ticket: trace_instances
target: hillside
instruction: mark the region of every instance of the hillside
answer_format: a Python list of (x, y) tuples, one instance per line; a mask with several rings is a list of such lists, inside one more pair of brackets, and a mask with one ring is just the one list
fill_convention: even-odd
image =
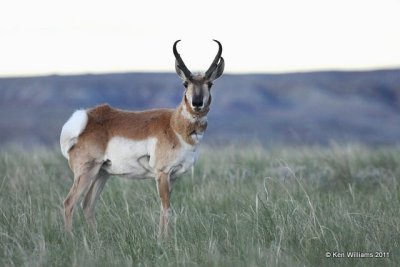
[[(390, 144), (397, 143), (400, 135), (400, 69), (359, 72), (323, 72), (280, 74), (238, 75), (224, 75), (216, 82), (212, 90), (213, 101), (209, 119), (209, 126), (205, 141), (209, 143), (242, 142), (251, 139), (257, 139), (266, 144), (274, 143), (309, 144), (325, 144), (333, 140), (340, 142), (358, 142), (368, 144)], [(57, 142), (61, 126), (75, 109), (88, 107), (106, 102), (118, 108), (141, 109), (163, 107), (175, 107), (180, 101), (183, 91), (180, 79), (173, 73), (127, 73), (121, 74), (31, 77), (25, 78), (0, 78), (0, 144), (21, 143), (25, 145), (40, 144), (52, 144)]]

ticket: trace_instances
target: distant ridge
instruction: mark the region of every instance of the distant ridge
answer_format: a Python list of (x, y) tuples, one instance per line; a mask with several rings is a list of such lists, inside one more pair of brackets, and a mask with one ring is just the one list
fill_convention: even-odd
[[(398, 144), (400, 135), (400, 69), (389, 70), (304, 72), (280, 74), (225, 74), (218, 80), (212, 90), (213, 101), (209, 119), (209, 128), (204, 141), (211, 143), (242, 142), (256, 139), (266, 144), (284, 143), (297, 144), (326, 144), (333, 140), (340, 142), (358, 142), (371, 145), (382, 144)], [(88, 107), (106, 102), (118, 108), (140, 109), (164, 107), (174, 108), (182, 98), (183, 88), (179, 78), (173, 73), (117, 73), (113, 74), (55, 75), (36, 77), (19, 77), (0, 78), (0, 146), (9, 143), (20, 143), (28, 145), (43, 144), (52, 144), (57, 142), (61, 126), (75, 109)]]

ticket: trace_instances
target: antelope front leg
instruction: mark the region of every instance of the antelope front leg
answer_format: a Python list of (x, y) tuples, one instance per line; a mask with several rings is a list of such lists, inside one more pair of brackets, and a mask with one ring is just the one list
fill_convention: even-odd
[(160, 196), (161, 202), (161, 210), (159, 228), (159, 237), (164, 236), (165, 238), (168, 234), (169, 221), (170, 211), (170, 190), (171, 192), (169, 177), (170, 179), (169, 174), (168, 174), (161, 172), (157, 174), (157, 188)]

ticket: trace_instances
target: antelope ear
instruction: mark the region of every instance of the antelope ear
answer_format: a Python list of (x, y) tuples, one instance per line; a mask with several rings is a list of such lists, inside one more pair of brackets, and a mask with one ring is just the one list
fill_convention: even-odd
[(225, 62), (224, 64), (224, 60), (221, 56), (220, 61), (215, 69), (211, 74), (209, 79), (212, 81), (213, 81), (218, 78), (223, 74), (224, 68)]
[(179, 63), (176, 59), (175, 62), (175, 68), (176, 72), (180, 78), (184, 81), (188, 80), (191, 77), (186, 77), (186, 76), (183, 70), (180, 68)]

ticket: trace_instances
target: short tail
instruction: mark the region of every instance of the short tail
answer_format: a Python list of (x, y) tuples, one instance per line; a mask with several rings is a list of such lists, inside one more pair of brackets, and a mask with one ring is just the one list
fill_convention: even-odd
[(83, 132), (86, 127), (88, 120), (88, 116), (86, 110), (76, 110), (69, 119), (63, 126), (61, 131), (60, 140), (61, 152), (65, 158), (69, 159), (69, 155), (68, 153), (71, 148), (77, 143), (79, 135)]

